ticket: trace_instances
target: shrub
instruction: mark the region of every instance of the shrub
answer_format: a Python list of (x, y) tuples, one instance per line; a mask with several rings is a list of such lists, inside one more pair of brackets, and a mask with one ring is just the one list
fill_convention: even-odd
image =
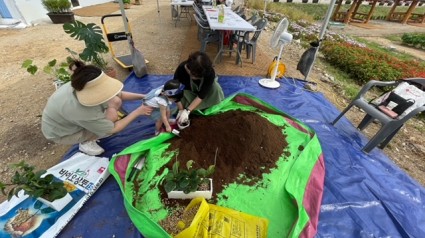
[(401, 78), (412, 77), (425, 77), (425, 64), (412, 60), (402, 61), (397, 58), (376, 50), (354, 45), (348, 43), (334, 42), (325, 42), (321, 50), (327, 61), (336, 67), (347, 73), (360, 84), (363, 84), (371, 80), (393, 81)]
[[(43, 67), (43, 72), (54, 77), (54, 80), (59, 80), (63, 82), (64, 83), (68, 82), (71, 80), (71, 76), (68, 70), (69, 62), (70, 58), (67, 58), (67, 62), (62, 62), (58, 64), (57, 60), (55, 59), (52, 60), (47, 63), (48, 64)], [(34, 64), (32, 59), (27, 59), (22, 63), (21, 67), (26, 69), (29, 74), (35, 75), (37, 72), (39, 68), (36, 64)]]
[(404, 44), (416, 46), (418, 45), (422, 47), (425, 47), (425, 33), (405, 33), (404, 35), (403, 33), (402, 39), (401, 37), (403, 44)]
[(50, 13), (63, 13), (70, 12), (71, 10), (71, 2), (67, 0), (42, 0), (42, 4), (45, 9)]

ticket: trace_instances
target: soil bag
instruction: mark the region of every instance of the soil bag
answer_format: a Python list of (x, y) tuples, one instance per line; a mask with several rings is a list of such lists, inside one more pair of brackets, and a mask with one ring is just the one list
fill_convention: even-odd
[(139, 50), (135, 48), (134, 43), (131, 39), (131, 47), (132, 55), (131, 53), (132, 58), (133, 70), (135, 74), (139, 79), (147, 74), (147, 67), (144, 56), (143, 55)]
[[(199, 130), (205, 133), (217, 133), (217, 129), (212, 129), (214, 118), (220, 118), (224, 115), (240, 112), (254, 115), (260, 123), (265, 123), (269, 125), (258, 125), (277, 128), (273, 131), (282, 137), (285, 141), (280, 148), (270, 152), (276, 154), (276, 159), (271, 169), (266, 173), (261, 174), (260, 179), (246, 183), (238, 180), (232, 181), (222, 187), (222, 190), (213, 194), (217, 206), (242, 212), (257, 217), (268, 219), (267, 237), (313, 237), (317, 232), (318, 219), (323, 192), (324, 176), (324, 159), (319, 141), (314, 131), (296, 119), (280, 111), (271, 105), (250, 95), (241, 93), (226, 98), (219, 104), (205, 110), (202, 114), (198, 114), (198, 122), (203, 119), (209, 121), (208, 130)], [(109, 166), (109, 170), (120, 186), (124, 199), (124, 204), (133, 223), (145, 237), (171, 237), (158, 223), (170, 215), (171, 210), (162, 202), (162, 181), (168, 173), (167, 165), (174, 160), (183, 148), (170, 150), (173, 146), (172, 141), (185, 141), (185, 137), (195, 130), (197, 125), (197, 119), (192, 118), (190, 127), (184, 130), (179, 139), (170, 133), (163, 133), (155, 137), (138, 142), (128, 147), (113, 157)], [(129, 182), (125, 181), (140, 155), (146, 154), (144, 166), (134, 179)], [(252, 147), (260, 148), (264, 145), (256, 146), (243, 140), (239, 141), (244, 151), (235, 151), (242, 155)], [(221, 151), (216, 162), (222, 166), (230, 166), (228, 158)], [(274, 138), (257, 130), (254, 138), (265, 137), (264, 143), (274, 143)], [(235, 150), (233, 144), (221, 147), (222, 151), (229, 150)], [(245, 124), (241, 127), (247, 132), (256, 127), (249, 128)], [(265, 165), (257, 162), (259, 171)], [(230, 122), (220, 121), (219, 126)], [(188, 145), (196, 140), (187, 140)], [(251, 156), (245, 156), (247, 158), (250, 163)], [(213, 143), (210, 135), (209, 144)], [(236, 134), (235, 139), (241, 138)], [(238, 120), (233, 118), (233, 122)]]
[(317, 47), (319, 46), (319, 42), (312, 42), (310, 43), (311, 47), (303, 53), (297, 65), (297, 70), (298, 70), (305, 76), (307, 75), (314, 61), (315, 55), (316, 54), (318, 50)]
[(186, 224), (182, 221), (178, 221), (180, 226), (189, 226), (173, 237), (177, 238), (198, 237), (209, 237), (213, 238), (228, 237), (249, 237), (258, 238), (267, 237), (268, 220), (263, 218), (253, 216), (223, 207), (207, 203), (204, 198), (195, 198), (190, 203), (185, 210), (186, 211), (199, 207), (198, 210), (190, 224)]

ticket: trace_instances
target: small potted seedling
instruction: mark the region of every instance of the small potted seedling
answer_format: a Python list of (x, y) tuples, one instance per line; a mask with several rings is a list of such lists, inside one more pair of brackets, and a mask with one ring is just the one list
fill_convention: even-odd
[[(18, 196), (19, 191), (24, 191), (24, 194), (33, 197), (57, 211), (62, 210), (72, 199), (71, 195), (69, 194), (62, 181), (57, 181), (52, 174), (46, 174), (46, 170), (34, 171), (34, 166), (31, 166), (22, 161), (19, 163), (12, 165), (16, 170), (9, 183), (0, 182), (0, 191), (10, 200), (14, 196)], [(9, 191), (6, 191), (7, 187)]]
[(168, 172), (164, 179), (162, 183), (166, 192), (167, 192), (168, 198), (177, 199), (191, 199), (197, 197), (203, 197), (206, 199), (210, 199), (212, 196), (213, 188), (212, 179), (211, 177), (215, 170), (216, 161), (218, 152), (218, 147), (215, 154), (214, 164), (209, 166), (207, 169), (201, 168), (197, 169), (193, 168), (194, 160), (189, 160), (186, 164), (186, 168), (180, 168), (180, 162), (176, 159), (172, 167), (172, 170)]
[(168, 172), (163, 181), (164, 188), (167, 193), (168, 198), (177, 199), (189, 199), (197, 197), (203, 197), (207, 199), (211, 199), (213, 190), (212, 183), (212, 179), (208, 178), (213, 174), (215, 167), (216, 166), (212, 165), (207, 169), (199, 168), (201, 169), (193, 169), (194, 160), (189, 160), (186, 164), (186, 168), (180, 168), (180, 162), (176, 161), (172, 166), (172, 170)]

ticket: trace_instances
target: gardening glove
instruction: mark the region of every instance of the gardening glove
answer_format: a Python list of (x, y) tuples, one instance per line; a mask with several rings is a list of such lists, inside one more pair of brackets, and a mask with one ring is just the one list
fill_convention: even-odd
[(185, 109), (180, 113), (179, 111), (180, 117), (178, 114), (178, 123), (181, 124), (188, 123), (186, 122), (190, 119), (189, 118), (190, 111), (186, 109)]
[(179, 119), (181, 115), (181, 113), (185, 110), (179, 110), (177, 115), (176, 118), (177, 119)]

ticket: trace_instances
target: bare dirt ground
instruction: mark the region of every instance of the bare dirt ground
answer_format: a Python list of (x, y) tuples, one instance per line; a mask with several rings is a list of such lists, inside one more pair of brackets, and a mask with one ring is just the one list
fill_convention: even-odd
[[(12, 171), (7, 165), (24, 160), (40, 168), (48, 168), (59, 162), (69, 147), (51, 143), (44, 138), (40, 130), (41, 113), (48, 98), (54, 91), (51, 77), (42, 73), (32, 76), (20, 67), (24, 59), (33, 59), (37, 65), (42, 66), (52, 59), (63, 60), (68, 55), (65, 46), (79, 52), (83, 47), (82, 43), (71, 38), (62, 30), (62, 25), (52, 24), (48, 19), (36, 26), (23, 29), (0, 29), (0, 63), (2, 71), (0, 78), (0, 142), (1, 148), (0, 173), (3, 180), (12, 176)], [(142, 6), (133, 6), (127, 13), (132, 29), (136, 45), (150, 62), (148, 68), (150, 74), (173, 74), (175, 67), (191, 53), (183, 50), (189, 48), (186, 44), (187, 39), (195, 39), (195, 35), (187, 36), (194, 24), (184, 20), (175, 27), (170, 18), (169, 1), (160, 0), (160, 14), (156, 9), (156, 2), (150, 2), (144, 1)], [(425, 149), (422, 135), (425, 127), (424, 123), (417, 120), (411, 120), (392, 141), (384, 151), (392, 160), (420, 183), (425, 186)], [(234, 65), (225, 67), (218, 65), (216, 69), (219, 74), (231, 74), (238, 71), (253, 75), (264, 75), (267, 68), (262, 66), (268, 64), (277, 52), (270, 49), (269, 42), (272, 30), (268, 30), (261, 38), (257, 54), (265, 58), (266, 62), (257, 61), (257, 68), (245, 62), (243, 69)], [(315, 67), (310, 79), (318, 83), (318, 91), (323, 93), (326, 97), (340, 109), (344, 108), (348, 102), (340, 92), (340, 88), (336, 82), (319, 80), (327, 70), (319, 62)], [(400, 24), (381, 22), (382, 26), (390, 25), (392, 31), (363, 29), (358, 27), (348, 26), (343, 30), (335, 30), (345, 34), (372, 37), (378, 40), (383, 44), (391, 44), (382, 39), (382, 35), (410, 31), (425, 31), (423, 27), (404, 26)], [(284, 61), (287, 67), (286, 76), (304, 78), (296, 69), (296, 65), (304, 49), (294, 43), (285, 47)], [(130, 72), (118, 66), (107, 54), (109, 64), (117, 69), (119, 79), (124, 80)], [(100, 17), (77, 17), (76, 19), (87, 23), (94, 22), (100, 26)], [(359, 113), (355, 111), (347, 115), (356, 124), (361, 120)], [(109, 23), (112, 30), (122, 28), (122, 21)], [(423, 57), (425, 52), (413, 50), (411, 54)], [(369, 137), (374, 129), (365, 132)], [(5, 200), (0, 195), (0, 201)], [(196, 44), (193, 48), (199, 48)]]

